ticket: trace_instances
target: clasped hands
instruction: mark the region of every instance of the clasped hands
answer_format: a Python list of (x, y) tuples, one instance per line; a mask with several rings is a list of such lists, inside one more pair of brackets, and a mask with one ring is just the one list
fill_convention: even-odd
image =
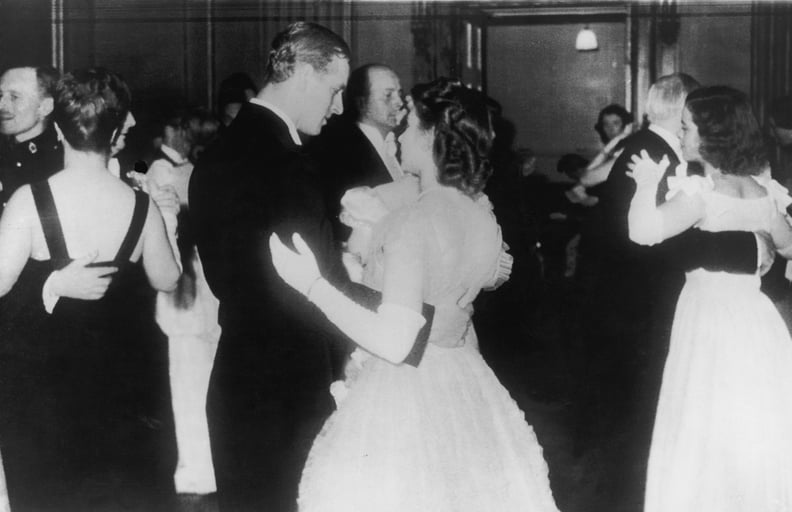
[(180, 207), (180, 201), (175, 189), (172, 185), (160, 185), (148, 179), (147, 175), (134, 171), (129, 171), (126, 176), (132, 181), (133, 187), (149, 194), (152, 199), (163, 214), (169, 213), (175, 216), (179, 213)]
[(630, 170), (625, 174), (636, 182), (636, 186), (640, 188), (656, 188), (659, 183), (665, 174), (670, 162), (666, 154), (658, 163), (651, 159), (651, 158), (646, 150), (642, 150), (639, 155), (632, 155), (631, 162), (626, 165)]

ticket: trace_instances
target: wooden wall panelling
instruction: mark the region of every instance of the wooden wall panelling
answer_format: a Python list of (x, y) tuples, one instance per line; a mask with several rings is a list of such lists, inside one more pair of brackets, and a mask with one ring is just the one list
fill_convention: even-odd
[(788, 3), (774, 3), (755, 1), (752, 10), (751, 35), (751, 80), (750, 91), (757, 116), (762, 124), (767, 124), (767, 111), (774, 98), (792, 93), (792, 5)]
[(52, 65), (52, 27), (49, 22), (52, 6), (50, 1), (12, 0), (0, 0), (0, 72), (10, 67), (44, 65)]

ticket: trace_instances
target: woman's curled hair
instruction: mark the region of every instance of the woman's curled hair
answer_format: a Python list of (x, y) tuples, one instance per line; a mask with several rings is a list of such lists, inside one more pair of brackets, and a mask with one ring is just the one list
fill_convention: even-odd
[(740, 175), (759, 175), (767, 166), (767, 156), (763, 136), (758, 123), (754, 115), (747, 95), (735, 89), (725, 86), (712, 86), (695, 90), (688, 95), (685, 106), (690, 112), (697, 128), (700, 141), (699, 151), (703, 159), (725, 174)]
[(416, 85), (411, 92), (416, 114), (420, 122), (421, 128), (427, 130), (434, 128), (435, 134), (433, 149), (433, 156), (438, 169), (438, 182), (443, 185), (455, 187), (470, 196), (475, 196), (482, 191), (492, 171), (489, 156), (494, 134), (490, 112), (485, 95), (479, 91), (466, 87), (459, 81), (446, 78), (440, 78), (427, 84)]
[(88, 68), (67, 73), (59, 80), (56, 86), (55, 103), (53, 117), (68, 143), (77, 150), (101, 153), (109, 153), (114, 132), (122, 127), (128, 111), (131, 97), (128, 87), (119, 76), (103, 68)]

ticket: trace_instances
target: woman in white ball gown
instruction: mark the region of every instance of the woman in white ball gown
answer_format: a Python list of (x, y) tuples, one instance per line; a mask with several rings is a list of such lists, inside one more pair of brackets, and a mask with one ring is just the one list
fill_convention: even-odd
[[(760, 291), (760, 275), (737, 275), (698, 269), (688, 273), (677, 306), (659, 400), (649, 460), (645, 512), (697, 512), (708, 510), (721, 512), (792, 511), (792, 343), (783, 320), (768, 297)], [(634, 157), (633, 176), (638, 185), (629, 211), (629, 231), (634, 242), (653, 244), (692, 227), (710, 231), (739, 230), (769, 233), (780, 254), (792, 256), (792, 230), (783, 213), (790, 200), (779, 184), (769, 180), (762, 135), (746, 95), (729, 87), (715, 86), (694, 91), (687, 97), (680, 134), (684, 159), (702, 163), (706, 176), (680, 176), (668, 184), (673, 197), (659, 207), (655, 207), (656, 186), (668, 163)]]
[[(285, 281), (305, 294), (336, 325), (372, 355), (363, 364), (346, 397), (314, 442), (300, 484), (298, 506), (302, 512), (319, 511), (413, 512), (516, 511), (557, 511), (549, 485), (548, 468), (536, 437), (518, 407), (476, 350), (471, 303), (497, 272), (501, 243), (500, 231), (486, 197), (481, 192), (491, 171), (487, 156), (493, 138), (485, 96), (447, 78), (413, 88), (407, 129), (400, 138), (403, 168), (420, 176), (421, 193), (415, 201), (386, 215), (373, 228), (363, 283), (383, 293), (382, 305), (373, 313), (356, 305), (320, 277), (312, 254), (297, 234), (294, 238), (297, 254), (284, 246), (274, 234), (270, 241), (274, 265)], [(417, 367), (402, 363), (425, 320), (420, 314), (423, 301), (436, 307), (426, 351)]]

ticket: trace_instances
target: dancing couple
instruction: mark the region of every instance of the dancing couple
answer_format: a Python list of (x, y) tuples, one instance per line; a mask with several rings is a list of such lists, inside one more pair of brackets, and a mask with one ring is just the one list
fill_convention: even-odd
[[(421, 193), (403, 201), (403, 206), (385, 214), (371, 229), (363, 280), (366, 291), (350, 282), (335, 246), (315, 165), (303, 150), (298, 133), (317, 135), (329, 117), (342, 111), (341, 94), (349, 74), (349, 49), (344, 41), (324, 27), (298, 21), (275, 38), (262, 91), (245, 106), (215, 146), (206, 150), (191, 179), (190, 200), (198, 228), (197, 240), (209, 284), (220, 301), (221, 335), (207, 403), (220, 510), (293, 510), (297, 503), (302, 511), (557, 510), (549, 486), (548, 469), (532, 428), (476, 350), (471, 301), (498, 276), (502, 247), (500, 231), (482, 190), (492, 170), (487, 157), (494, 136), (485, 95), (445, 78), (413, 89), (407, 130), (400, 137), (403, 167), (420, 176)], [(328, 344), (349, 338), (371, 355), (362, 365), (344, 400), (332, 415)], [(403, 364), (425, 324), (424, 303), (435, 310), (420, 363)], [(372, 289), (380, 298), (372, 305)]]

